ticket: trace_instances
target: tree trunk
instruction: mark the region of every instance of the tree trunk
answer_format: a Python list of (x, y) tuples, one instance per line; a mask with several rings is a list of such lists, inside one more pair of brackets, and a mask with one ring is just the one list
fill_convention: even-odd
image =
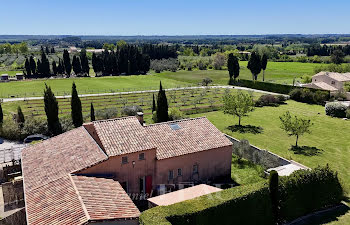
[(241, 126), (241, 117), (239, 117), (239, 126)]
[(265, 70), (263, 70), (263, 80), (264, 82), (264, 78)]
[(298, 147), (298, 135), (296, 135), (296, 147)]

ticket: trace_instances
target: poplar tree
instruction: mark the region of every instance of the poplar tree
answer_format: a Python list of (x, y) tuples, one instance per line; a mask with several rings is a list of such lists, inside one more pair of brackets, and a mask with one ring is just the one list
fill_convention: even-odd
[(161, 82), (160, 83), (160, 87), (157, 99), (157, 105), (156, 110), (157, 122), (164, 122), (168, 121), (169, 116), (168, 115), (168, 103), (166, 95), (165, 90), (163, 90)]
[(60, 124), (58, 115), (59, 109), (57, 100), (50, 87), (45, 84), (44, 98), (45, 112), (47, 117), (48, 129), (49, 133), (53, 135), (57, 135), (61, 133), (62, 133), (62, 129), (61, 124)]
[(94, 107), (92, 102), (91, 105), (90, 112), (91, 122), (96, 120), (95, 117), (95, 112)]
[(75, 83), (73, 82), (72, 88), (71, 105), (71, 115), (73, 123), (75, 127), (80, 127), (83, 123), (82, 107), (80, 98), (79, 98)]

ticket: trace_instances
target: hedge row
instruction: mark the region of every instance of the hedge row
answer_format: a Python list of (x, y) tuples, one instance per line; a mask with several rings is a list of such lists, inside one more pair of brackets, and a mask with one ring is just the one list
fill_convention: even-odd
[[(140, 217), (140, 224), (145, 225), (181, 225), (198, 224), (202, 225), (221, 224), (225, 225), (238, 224), (243, 224), (247, 225), (254, 224), (268, 225), (273, 224), (273, 220), (272, 209), (268, 186), (266, 182), (232, 188), (216, 193), (207, 195), (194, 199), (168, 206), (162, 206), (153, 208), (142, 213)], [(328, 167), (311, 170), (304, 170), (298, 171), (287, 177), (282, 177), (279, 184), (280, 220), (286, 222), (325, 207), (337, 204), (343, 199), (343, 191), (336, 173), (332, 172)]]
[(232, 82), (231, 81), (230, 85), (234, 85), (256, 89), (266, 91), (283, 94), (289, 94), (295, 89), (306, 90), (315, 93), (317, 92), (319, 96), (320, 95), (327, 96), (326, 102), (330, 97), (330, 92), (325, 90), (321, 90), (312, 88), (302, 87), (296, 87), (294, 86), (281, 84), (264, 82), (258, 81), (254, 81), (242, 79), (239, 79), (236, 83)]
[(159, 206), (148, 210), (142, 213), (139, 220), (141, 225), (166, 225), (207, 224), (217, 224), (230, 225), (233, 221), (237, 221), (239, 224), (256, 225), (254, 224), (271, 225), (272, 220), (271, 207), (269, 196), (268, 186), (266, 182), (263, 182), (254, 184), (227, 189), (216, 193), (203, 196), (190, 200), (167, 206)]

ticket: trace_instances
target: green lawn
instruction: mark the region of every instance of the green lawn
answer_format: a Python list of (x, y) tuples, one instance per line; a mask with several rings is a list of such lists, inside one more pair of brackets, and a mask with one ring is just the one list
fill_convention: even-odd
[[(310, 105), (289, 100), (287, 105), (283, 105), (279, 107), (268, 107), (258, 108), (247, 117), (243, 118), (242, 125), (250, 125), (264, 128), (261, 134), (257, 134), (232, 132), (228, 127), (237, 124), (238, 120), (230, 115), (225, 115), (222, 111), (191, 115), (191, 117), (205, 116), (219, 129), (223, 132), (239, 139), (247, 139), (250, 143), (259, 147), (273, 152), (288, 159), (292, 159), (305, 165), (311, 167), (328, 164), (333, 169), (337, 171), (348, 196), (350, 192), (350, 147), (349, 143), (350, 133), (350, 121), (345, 121), (341, 119), (328, 117), (324, 112), (324, 107), (315, 105)], [(288, 110), (294, 115), (303, 116), (311, 119), (314, 124), (311, 129), (312, 133), (303, 136), (298, 140), (301, 146), (315, 147), (317, 150), (306, 150), (301, 154), (297, 154), (290, 150), (290, 146), (295, 143), (295, 137), (288, 137), (280, 128), (280, 123), (279, 116)], [(339, 221), (329, 223), (334, 225), (343, 224), (350, 224), (350, 212), (340, 217)]]
[[(269, 62), (265, 74), (265, 81), (292, 84), (294, 76), (297, 80), (301, 80), (300, 77), (304, 75), (314, 75), (314, 68), (321, 64), (306, 63), (290, 62)], [(212, 79), (215, 84), (227, 84), (229, 79), (227, 70), (195, 70), (193, 71), (162, 72), (164, 73), (157, 74), (157, 76), (164, 77), (180, 81), (184, 81), (196, 84), (202, 81), (203, 78), (208, 77)], [(251, 74), (247, 67), (247, 62), (243, 60), (240, 64), (240, 74), (239, 78), (246, 79), (251, 79)], [(258, 80), (262, 80), (262, 73), (258, 76)]]
[(18, 73), (23, 73), (23, 71), (18, 71), (20, 70), (14, 71), (4, 71), (0, 70), (0, 75), (4, 74), (8, 74), (10, 76), (15, 76), (17, 72)]
[(248, 160), (242, 159), (238, 163), (238, 158), (233, 153), (232, 161), (231, 174), (232, 180), (234, 180), (237, 184), (241, 185), (245, 185), (259, 182), (265, 180), (263, 177), (264, 173), (264, 169), (260, 166), (252, 163)]
[(54, 79), (44, 79), (28, 81), (23, 81), (4, 83), (0, 83), (0, 98), (6, 98), (12, 95), (17, 97), (28, 96), (42, 96), (45, 83), (51, 86), (56, 95), (60, 95), (69, 94), (71, 91), (72, 81), (76, 83), (78, 90), (80, 94), (91, 93), (98, 93), (126, 91), (158, 89), (159, 87), (159, 82), (162, 81), (163, 86), (166, 88), (171, 88), (181, 86), (188, 86), (188, 83), (167, 78), (150, 75), (140, 76), (129, 76), (89, 78)]

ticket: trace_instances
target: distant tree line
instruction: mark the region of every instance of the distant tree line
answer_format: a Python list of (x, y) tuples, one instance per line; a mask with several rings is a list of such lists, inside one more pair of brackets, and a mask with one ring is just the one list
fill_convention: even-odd
[(147, 44), (143, 44), (141, 48), (142, 53), (145, 54), (149, 55), (150, 59), (160, 59), (177, 58), (178, 54), (177, 53), (177, 48), (176, 46), (166, 45), (161, 45)]
[(56, 52), (52, 47), (50, 51), (48, 47), (44, 49), (42, 46), (41, 51), (41, 58), (36, 60), (32, 54), (29, 58), (26, 58), (24, 66), (25, 70), (25, 74), (27, 78), (47, 78), (53, 76), (61, 75), (65, 75), (69, 77), (71, 75), (72, 69), (76, 76), (88, 76), (90, 68), (88, 60), (85, 49), (82, 49), (78, 56), (74, 55), (72, 62), (69, 53), (67, 50), (64, 50), (63, 55), (63, 59), (59, 58), (58, 62), (52, 60), (51, 67), (49, 61), (47, 57), (47, 52), (52, 53)]
[(327, 45), (323, 45), (315, 44), (317, 45), (313, 45), (309, 46), (306, 50), (307, 54), (307, 56), (316, 56), (314, 55), (323, 56), (331, 56), (333, 52), (337, 50), (342, 51), (344, 55), (350, 55), (350, 45), (341, 46), (337, 45), (338, 46)]
[(127, 75), (134, 74), (145, 74), (149, 71), (150, 67), (150, 57), (147, 55), (142, 53), (137, 46), (131, 45), (127, 45), (118, 46), (116, 51), (110, 50), (106, 50), (101, 54), (97, 54), (93, 53), (92, 58), (92, 66), (97, 76), (104, 75), (112, 75), (129, 74)]

